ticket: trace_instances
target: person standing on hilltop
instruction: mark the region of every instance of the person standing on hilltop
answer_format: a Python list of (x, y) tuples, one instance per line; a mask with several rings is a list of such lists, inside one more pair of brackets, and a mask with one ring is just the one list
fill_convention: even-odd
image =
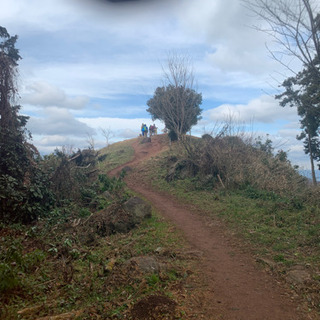
[(149, 126), (149, 130), (150, 138), (152, 136), (154, 132), (154, 128), (152, 124)]

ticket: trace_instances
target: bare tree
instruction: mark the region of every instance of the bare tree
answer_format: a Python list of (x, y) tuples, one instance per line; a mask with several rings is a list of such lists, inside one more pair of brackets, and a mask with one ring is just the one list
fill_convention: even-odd
[(175, 52), (171, 52), (173, 53), (168, 54), (167, 62), (166, 66), (162, 66), (164, 82), (165, 86), (171, 85), (175, 87), (180, 87), (192, 89), (194, 88), (194, 73), (192, 61), (190, 57), (191, 56), (179, 54)]
[(88, 132), (87, 133), (87, 138), (86, 142), (88, 143), (88, 148), (92, 150), (95, 150), (95, 141), (92, 134)]
[(106, 141), (106, 146), (108, 147), (110, 143), (110, 139), (114, 136), (114, 134), (109, 126), (108, 128), (104, 129), (106, 128), (100, 128), (100, 130)]
[(259, 26), (254, 27), (266, 33), (272, 37), (278, 46), (279, 50), (268, 49), (274, 59), (292, 71), (289, 62), (285, 58), (286, 56), (301, 61), (303, 65), (313, 66), (315, 57), (320, 57), (320, 15), (316, 12), (320, 9), (316, 0), (242, 0), (245, 6), (259, 17), (264, 23)]

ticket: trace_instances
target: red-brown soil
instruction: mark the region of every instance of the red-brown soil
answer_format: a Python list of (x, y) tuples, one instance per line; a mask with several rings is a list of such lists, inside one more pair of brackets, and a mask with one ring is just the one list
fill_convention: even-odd
[[(128, 175), (126, 182), (130, 188), (150, 201), (157, 211), (176, 226), (182, 233), (193, 250), (199, 253), (199, 262), (197, 278), (187, 291), (193, 291), (192, 300), (184, 304), (193, 311), (189, 313), (191, 320), (195, 318), (213, 320), (217, 319), (230, 320), (284, 320), (317, 319), (317, 315), (308, 313), (306, 307), (299, 298), (285, 283), (268, 273), (256, 262), (254, 258), (225, 227), (218, 219), (214, 221), (210, 220), (193, 208), (181, 203), (170, 195), (152, 189), (150, 185), (145, 185), (138, 170), (131, 170)], [(134, 159), (109, 173), (114, 175), (126, 166), (134, 168), (143, 161), (154, 156), (167, 147), (163, 143), (163, 136), (152, 137), (152, 142), (142, 144), (138, 138), (133, 144), (135, 151)]]

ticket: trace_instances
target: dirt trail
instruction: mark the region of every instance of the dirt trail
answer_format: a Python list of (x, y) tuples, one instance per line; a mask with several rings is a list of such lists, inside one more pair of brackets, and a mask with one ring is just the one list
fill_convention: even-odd
[[(210, 222), (191, 208), (179, 202), (171, 196), (152, 189), (150, 186), (146, 186), (139, 177), (139, 172), (133, 170), (127, 177), (127, 184), (131, 189), (147, 198), (164, 217), (172, 222), (181, 230), (191, 247), (202, 253), (201, 264), (202, 280), (205, 285), (201, 287), (201, 296), (195, 308), (201, 308), (201, 315), (199, 319), (213, 320), (217, 319), (230, 320), (285, 320), (316, 319), (302, 310), (302, 306), (290, 290), (282, 286), (276, 279), (260, 268), (252, 257), (236, 244), (236, 240), (231, 234), (227, 232), (218, 220)], [(153, 156), (164, 149), (159, 137), (155, 137), (151, 143), (141, 144), (138, 139), (134, 144), (135, 154), (133, 161), (110, 172), (114, 175), (127, 165), (133, 168), (140, 162)]]

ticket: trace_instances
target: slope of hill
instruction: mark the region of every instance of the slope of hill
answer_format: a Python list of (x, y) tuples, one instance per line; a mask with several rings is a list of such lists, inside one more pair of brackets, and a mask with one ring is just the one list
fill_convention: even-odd
[[(319, 289), (319, 250), (317, 236), (311, 232), (310, 228), (317, 232), (319, 207), (312, 207), (317, 213), (307, 215), (309, 208), (297, 203), (286, 204), (283, 196), (248, 188), (243, 194), (226, 192), (224, 188), (213, 190), (198, 190), (194, 185), (196, 181), (185, 177), (169, 183), (164, 179), (170, 170), (169, 165), (174, 153), (175, 147), (165, 155), (160, 157), (159, 152), (168, 149), (168, 144), (163, 137), (155, 137), (150, 144), (143, 144), (138, 140), (134, 142), (135, 158), (122, 168), (130, 169), (126, 182), (131, 189), (147, 198), (161, 214), (181, 230), (190, 245), (201, 252), (202, 258), (198, 260), (201, 267), (200, 273), (205, 278), (206, 288), (202, 288), (197, 293), (205, 303), (202, 307), (206, 315), (205, 320), (217, 317), (224, 319), (306, 319), (318, 316), (303, 314), (302, 309), (307, 310), (306, 301), (300, 300), (303, 293), (311, 303), (310, 305), (318, 309), (319, 299), (317, 293)], [(242, 252), (247, 250), (252, 254), (246, 254)], [(225, 226), (229, 221), (229, 229)], [(266, 267), (261, 271), (261, 265)], [(291, 291), (293, 286), (297, 291)], [(267, 276), (265, 270), (269, 272)]]
[[(39, 320), (60, 319), (185, 319), (318, 319), (319, 315), (319, 209), (317, 205), (309, 205), (298, 198), (288, 198), (273, 191), (262, 190), (249, 185), (242, 189), (230, 188), (224, 179), (231, 181), (231, 176), (219, 175), (221, 182), (214, 174), (200, 177), (201, 170), (196, 170), (190, 159), (186, 159), (185, 149), (176, 144), (170, 145), (165, 135), (160, 135), (148, 140), (137, 138), (115, 144), (101, 151), (99, 167), (103, 174), (109, 171), (109, 177), (103, 175), (97, 183), (109, 188), (102, 194), (93, 194), (94, 206), (91, 211), (85, 208), (56, 209), (45, 218), (30, 226), (0, 224), (0, 319), (35, 319)], [(133, 194), (138, 194), (153, 205), (153, 216), (128, 231), (123, 224), (127, 217), (123, 205)], [(109, 234), (104, 217), (111, 214), (111, 225), (117, 224), (122, 233)], [(281, 179), (287, 175), (279, 175), (280, 167), (261, 156), (262, 162), (275, 169)], [(129, 188), (125, 188), (122, 179), (117, 177), (123, 169), (126, 173), (125, 179)], [(257, 173), (264, 168), (259, 164)], [(293, 178), (290, 170), (288, 177)], [(288, 184), (283, 180), (281, 185)]]

